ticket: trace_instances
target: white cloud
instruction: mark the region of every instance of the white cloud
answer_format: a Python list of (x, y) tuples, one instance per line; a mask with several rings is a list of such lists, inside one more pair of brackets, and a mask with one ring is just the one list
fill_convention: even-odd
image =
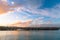
[[(36, 14), (44, 16), (42, 18), (45, 16), (52, 18), (52, 19), (46, 21), (48, 22), (45, 22), (43, 18), (42, 20), (40, 16), (40, 20), (38, 17), (36, 21), (36, 18), (34, 22), (33, 20), (34, 24), (35, 22), (36, 24), (40, 22), (40, 24), (43, 23), (47, 24), (45, 23), (49, 24), (53, 23), (52, 20), (53, 19), (59, 19), (60, 17), (60, 4), (55, 5), (53, 8), (47, 9), (28, 9), (24, 10), (27, 11), (33, 14)], [(36, 22), (37, 22), (37, 23), (36, 23)]]
[[(29, 7), (27, 6), (28, 7), (23, 6), (19, 9), (20, 8), (17, 9), (19, 13), (19, 11), (24, 11), (25, 12), (26, 11), (33, 14), (33, 15), (36, 14), (37, 14), (42, 16), (44, 16), (39, 18), (41, 19), (37, 18), (38, 21), (42, 21), (39, 23), (53, 23), (48, 20), (47, 22), (44, 22), (44, 19), (43, 19), (45, 15), (46, 16), (52, 18), (60, 18), (60, 4), (58, 6), (58, 4), (53, 7), (54, 8), (46, 9), (48, 8), (44, 9), (37, 9), (38, 7), (37, 5), (35, 9), (33, 7), (35, 6), (27, 8)], [(29, 14), (28, 13), (28, 15), (29, 15)], [(38, 19), (39, 19), (40, 20), (38, 20)]]
[[(34, 14), (37, 14), (43, 16), (43, 17), (37, 18), (37, 20), (39, 19), (39, 21), (41, 21), (41, 22), (45, 20), (43, 18), (44, 18), (44, 16), (51, 17), (51, 18), (60, 18), (60, 4), (58, 4), (52, 8), (49, 9), (46, 8), (46, 9), (37, 9), (39, 7), (42, 6), (43, 3), (42, 0), (40, 2), (37, 3), (36, 0), (33, 0), (31, 1), (31, 0), (26, 0), (26, 3), (25, 4), (23, 3), (22, 5), (13, 7), (14, 11), (17, 11), (17, 12), (25, 12), (25, 11), (28, 11), (29, 13), (32, 13), (34, 15)], [(9, 10), (9, 8), (12, 8), (12, 7), (10, 7), (7, 4), (8, 8), (7, 8), (7, 11)], [(27, 13), (27, 14), (25, 13), (26, 15), (31, 16), (32, 16)], [(11, 3), (14, 4), (14, 2)], [(4, 6), (4, 5), (1, 5)], [(6, 1), (6, 0), (5, 0)], [(41, 3), (40, 2), (41, 2)], [(24, 5), (23, 4), (24, 4)], [(23, 5), (23, 6), (22, 5)], [(3, 7), (4, 8), (4, 7)], [(42, 20), (42, 21), (41, 20)]]
[(48, 9), (32, 9), (34, 8), (30, 9), (28, 8), (29, 9), (24, 9), (24, 10), (29, 12), (33, 14), (38, 14), (43, 16), (47, 16), (53, 18), (60, 18), (60, 3), (59, 5), (52, 7), (54, 8)]
[(14, 4), (14, 2), (11, 2), (11, 4)]

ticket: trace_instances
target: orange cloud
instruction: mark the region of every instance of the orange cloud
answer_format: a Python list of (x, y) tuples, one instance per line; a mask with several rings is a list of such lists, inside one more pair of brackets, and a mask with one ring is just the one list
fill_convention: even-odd
[[(14, 11), (14, 8), (21, 7), (21, 5), (19, 6), (9, 6), (8, 3), (0, 2), (0, 15), (3, 14), (7, 13), (9, 11)], [(17, 10), (17, 9), (16, 8), (16, 10)]]
[(0, 14), (4, 14), (8, 12), (8, 11), (12, 11), (13, 10), (9, 8), (15, 8), (11, 6), (9, 6), (7, 2), (4, 2), (0, 1)]
[(0, 14), (3, 14), (7, 12), (8, 10), (3, 7), (0, 6)]
[(29, 20), (25, 22), (19, 21), (18, 21), (14, 23), (9, 25), (10, 26), (14, 26), (21, 27), (25, 27), (29, 26), (29, 24), (33, 21)]
[(2, 14), (6, 12), (7, 10), (8, 12), (7, 8), (8, 10), (8, 5), (3, 3), (3, 2), (0, 1), (0, 14)]

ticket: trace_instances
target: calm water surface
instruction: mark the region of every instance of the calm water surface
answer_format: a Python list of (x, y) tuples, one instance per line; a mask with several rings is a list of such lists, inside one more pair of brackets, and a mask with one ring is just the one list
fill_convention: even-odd
[(44, 30), (46, 31), (0, 31), (0, 40), (60, 40), (60, 30), (50, 31), (52, 30), (46, 30), (48, 31)]

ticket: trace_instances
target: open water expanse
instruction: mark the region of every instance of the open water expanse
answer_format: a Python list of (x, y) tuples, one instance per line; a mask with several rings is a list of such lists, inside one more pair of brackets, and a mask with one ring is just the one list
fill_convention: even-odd
[(35, 31), (27, 31), (21, 30), (23, 31), (0, 31), (0, 40), (60, 40), (60, 30), (47, 30)]

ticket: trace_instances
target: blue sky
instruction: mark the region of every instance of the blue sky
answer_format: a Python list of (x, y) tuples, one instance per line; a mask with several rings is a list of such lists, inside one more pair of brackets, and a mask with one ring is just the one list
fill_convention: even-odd
[[(10, 11), (9, 17), (10, 16), (10, 19), (8, 19), (8, 20), (11, 20), (12, 21), (12, 20), (22, 20), (25, 21), (25, 20), (29, 20), (30, 19), (30, 20), (34, 20), (35, 21), (36, 19), (43, 22), (42, 23), (44, 24), (44, 23), (49, 23), (49, 22), (53, 24), (55, 24), (55, 23), (57, 24), (60, 23), (60, 12), (59, 12), (60, 11), (60, 0), (5, 0), (5, 1), (4, 0), (1, 0), (1, 2), (0, 2), (2, 5), (0, 5), (0, 6), (4, 6), (5, 5), (5, 8), (3, 7), (4, 8), (4, 11), (7, 11), (3, 13), (8, 13)], [(4, 5), (3, 3), (5, 3)], [(11, 12), (11, 10), (13, 11)], [(11, 15), (13, 15), (11, 16)], [(6, 10), (7, 9), (7, 10)], [(13, 13), (12, 12), (13, 12)], [(6, 20), (7, 20), (7, 19)]]
[(42, 6), (42, 8), (51, 8), (60, 3), (60, 0), (45, 0)]

